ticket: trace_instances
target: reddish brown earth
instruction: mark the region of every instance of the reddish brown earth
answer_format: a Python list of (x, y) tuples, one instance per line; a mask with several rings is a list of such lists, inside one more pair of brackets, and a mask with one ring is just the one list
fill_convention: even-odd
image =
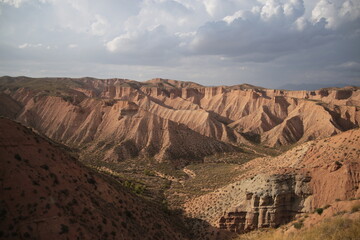
[[(212, 163), (223, 162), (222, 156), (230, 156), (235, 159), (242, 155), (264, 156), (244, 163), (243, 159), (239, 160), (231, 173), (232, 178), (216, 191), (188, 199), (183, 208), (187, 217), (195, 217), (212, 232), (193, 235), (194, 239), (224, 239), (228, 232), (244, 233), (258, 228), (277, 227), (288, 222), (302, 214), (329, 204), (336, 206), (335, 201), (360, 198), (360, 129), (360, 88), (353, 87), (321, 89), (316, 91), (292, 91), (267, 89), (246, 84), (233, 86), (206, 87), (195, 83), (163, 79), (154, 79), (143, 83), (125, 79), (55, 78), (36, 79), (24, 77), (0, 77), (0, 115), (13, 119), (33, 129), (55, 141), (78, 150), (83, 159), (90, 158), (112, 164), (134, 160), (149, 159), (157, 164), (170, 163), (178, 170), (184, 169), (181, 181), (175, 176), (154, 172), (173, 183), (182, 184), (189, 179), (195, 180), (200, 176), (195, 172), (183, 167), (190, 163), (202, 163), (215, 158)], [(5, 211), (1, 215), (4, 226), (1, 233), (16, 238), (31, 231), (39, 236), (90, 239), (110, 238), (131, 239), (180, 239), (184, 237), (172, 225), (172, 220), (149, 203), (113, 184), (102, 176), (85, 168), (62, 151), (24, 127), (6, 120), (1, 120), (3, 132), (0, 136), (2, 166), (1, 171)], [(269, 156), (275, 152), (283, 152), (278, 157)], [(223, 229), (218, 234), (213, 228)]]
[(273, 147), (305, 142), (314, 139), (331, 136), (358, 126), (360, 117), (360, 90), (354, 86), (340, 89), (323, 89), (316, 91), (299, 91), (271, 90), (246, 84), (234, 86), (205, 87), (195, 83), (163, 79), (155, 79), (145, 82), (139, 82), (123, 79), (112, 79), (102, 80), (89, 78), (73, 79), (52, 78), (42, 79), (1, 77), (0, 85), (3, 92), (0, 96), (2, 105), (2, 115), (10, 117), (34, 128), (54, 140), (77, 147), (88, 147), (93, 153), (101, 151), (103, 158), (113, 161), (121, 160), (131, 157), (153, 157), (159, 161), (173, 159), (199, 160), (206, 156), (217, 153), (240, 151), (239, 144), (251, 145), (255, 143)]
[(212, 193), (191, 200), (184, 205), (186, 211), (190, 216), (203, 219), (222, 228), (241, 233), (263, 227), (276, 227), (289, 221), (299, 214), (305, 212), (312, 212), (316, 209), (341, 200), (360, 198), (360, 129), (348, 131), (332, 137), (308, 142), (294, 148), (277, 157), (270, 157), (258, 158), (242, 165), (238, 168), (239, 176), (234, 182)]
[(185, 239), (177, 228), (173, 226), (175, 220), (160, 210), (153, 204), (137, 197), (128, 190), (93, 171), (83, 166), (58, 147), (47, 141), (24, 126), (6, 119), (0, 119), (0, 209), (0, 239), (122, 239)]

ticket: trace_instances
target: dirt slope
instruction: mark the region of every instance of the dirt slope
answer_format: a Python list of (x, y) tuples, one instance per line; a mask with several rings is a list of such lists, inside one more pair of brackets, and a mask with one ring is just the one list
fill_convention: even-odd
[(19, 124), (6, 119), (0, 119), (0, 209), (0, 239), (7, 239), (184, 239), (178, 229), (172, 225), (175, 221), (152, 204), (131, 193), (126, 189), (104, 177), (84, 167), (58, 147), (47, 141), (27, 128)]

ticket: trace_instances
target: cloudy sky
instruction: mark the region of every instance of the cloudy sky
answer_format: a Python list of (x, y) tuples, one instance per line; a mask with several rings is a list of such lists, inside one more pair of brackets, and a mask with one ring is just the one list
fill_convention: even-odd
[(48, 76), (59, 76), (76, 77), (89, 76), (103, 78), (117, 77), (138, 80), (144, 80), (159, 77), (198, 82), (205, 85), (232, 85), (246, 82), (251, 84), (274, 88), (292, 84), (318, 85), (345, 84), (360, 85), (360, 0), (354, 0), (108, 0), (0, 0), (0, 75), (43, 77)]

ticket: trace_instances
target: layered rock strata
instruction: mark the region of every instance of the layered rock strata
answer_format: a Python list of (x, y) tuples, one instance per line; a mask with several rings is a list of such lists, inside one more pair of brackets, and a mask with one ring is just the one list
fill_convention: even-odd
[(273, 175), (267, 179), (267, 183), (263, 187), (262, 191), (250, 192), (246, 192), (245, 200), (238, 206), (224, 214), (219, 220), (218, 225), (220, 229), (224, 229), (238, 233), (243, 233), (260, 228), (277, 227), (292, 220), (296, 214), (300, 213), (304, 207), (304, 204), (308, 196), (311, 195), (311, 190), (309, 184), (311, 178), (301, 175)]

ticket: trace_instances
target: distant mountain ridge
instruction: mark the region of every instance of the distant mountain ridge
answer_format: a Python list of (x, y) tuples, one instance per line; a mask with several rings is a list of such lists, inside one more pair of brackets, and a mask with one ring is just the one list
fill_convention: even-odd
[(313, 91), (318, 89), (327, 88), (343, 88), (349, 86), (355, 86), (359, 87), (360, 85), (360, 83), (356, 84), (355, 83), (349, 84), (340, 83), (332, 84), (317, 84), (311, 83), (313, 84), (287, 84), (279, 86), (279, 89), (290, 90), (299, 91), (297, 90), (302, 90)]
[(64, 78), (34, 78), (20, 77), (16, 78), (2, 77), (0, 81), (2, 114), (17, 120), (38, 130), (54, 140), (76, 146), (85, 146), (96, 153), (100, 148), (103, 156), (111, 162), (131, 157), (155, 157), (158, 161), (175, 159), (192, 160), (200, 160), (204, 157), (215, 153), (243, 151), (239, 145), (244, 144), (249, 146), (256, 144), (273, 147), (278, 147), (333, 135), (359, 126), (360, 112), (360, 88), (322, 89), (315, 91), (291, 91), (267, 89), (247, 84), (232, 86), (207, 87), (191, 82), (185, 82), (158, 78), (143, 82), (124, 79)]

